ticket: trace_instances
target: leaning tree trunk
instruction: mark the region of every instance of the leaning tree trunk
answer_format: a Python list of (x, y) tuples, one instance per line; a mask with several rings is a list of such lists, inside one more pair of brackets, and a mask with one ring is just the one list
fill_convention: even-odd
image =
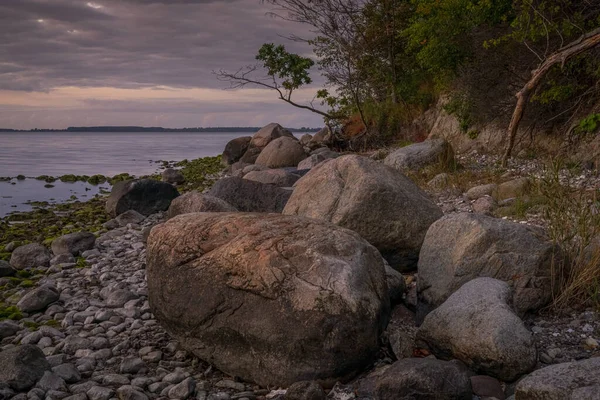
[(575, 41), (570, 43), (548, 57), (543, 62), (537, 69), (532, 72), (532, 77), (520, 91), (516, 95), (517, 101), (507, 133), (508, 139), (508, 144), (501, 165), (506, 166), (513, 149), (518, 128), (528, 102), (531, 95), (539, 85), (546, 74), (553, 66), (559, 63), (563, 65), (568, 59), (594, 47), (600, 43), (600, 27), (582, 36)]

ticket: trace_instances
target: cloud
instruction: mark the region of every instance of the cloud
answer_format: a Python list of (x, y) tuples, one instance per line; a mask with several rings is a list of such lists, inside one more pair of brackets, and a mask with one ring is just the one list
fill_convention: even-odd
[[(239, 67), (255, 63), (255, 55), (262, 42), (284, 43), (292, 53), (311, 54), (310, 48), (300, 43), (286, 41), (281, 35), (310, 35), (307, 27), (272, 18), (266, 15), (271, 10), (259, 0), (1, 0), (0, 5), (0, 127), (25, 128), (42, 127), (59, 128), (68, 125), (85, 125), (87, 121), (95, 121), (99, 124), (113, 124), (113, 117), (121, 123), (140, 124), (152, 113), (161, 115), (170, 126), (197, 126), (209, 122), (221, 125), (244, 124), (242, 118), (251, 118), (255, 125), (279, 119), (278, 112), (286, 121), (319, 125), (320, 118), (280, 103), (274, 94), (262, 91), (259, 101), (251, 90), (241, 90), (232, 95), (221, 96), (215, 91), (228, 85), (215, 79), (211, 71), (220, 69), (235, 70)], [(176, 98), (179, 90), (204, 90), (203, 94)], [(212, 98), (227, 97), (228, 103), (209, 100), (208, 89)], [(87, 92), (85, 96), (76, 90)]]

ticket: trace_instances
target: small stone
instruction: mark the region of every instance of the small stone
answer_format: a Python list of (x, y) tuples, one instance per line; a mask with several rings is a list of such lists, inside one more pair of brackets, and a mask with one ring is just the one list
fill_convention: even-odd
[(169, 390), (168, 395), (170, 398), (177, 399), (181, 399), (185, 400), (186, 399), (193, 394), (196, 386), (194, 378), (189, 377), (191, 378), (187, 378), (178, 384), (174, 386)]
[(67, 383), (75, 383), (81, 380), (81, 376), (79, 372), (74, 365), (69, 363), (65, 363), (52, 368), (53, 372), (60, 377)]
[(237, 382), (230, 380), (220, 380), (222, 381), (218, 381), (215, 385), (215, 387), (232, 389), (238, 391), (244, 391), (246, 386), (242, 383)]
[(121, 386), (128, 385), (130, 384), (130, 380), (125, 376), (117, 374), (108, 374), (110, 375), (105, 375), (102, 380), (102, 384), (109, 386)]
[(115, 393), (112, 389), (99, 386), (93, 386), (92, 388), (87, 391), (87, 395), (89, 398), (89, 400), (108, 400), (113, 397)]
[(81, 393), (66, 397), (62, 400), (88, 400), (88, 396), (84, 393)]
[(119, 400), (148, 400), (148, 397), (143, 393), (135, 389), (134, 387), (130, 386), (121, 386), (117, 391), (117, 393)]
[(310, 381), (301, 381), (293, 384), (289, 387), (285, 395), (284, 400), (326, 400), (326, 395), (322, 388), (318, 383)]
[(127, 357), (121, 362), (120, 369), (120, 373), (128, 373), (135, 374), (147, 366), (141, 358), (135, 357)]
[(217, 392), (219, 393), (214, 393), (209, 395), (207, 399), (208, 400), (230, 400), (231, 398), (229, 394), (224, 392)]
[(478, 396), (482, 398), (487, 398), (492, 397), (500, 400), (504, 400), (505, 396), (501, 383), (496, 379), (492, 377), (483, 375), (477, 375), (470, 378), (473, 394)]
[(593, 338), (589, 337), (584, 341), (584, 347), (588, 350), (594, 350), (598, 348), (599, 346), (599, 345), (598, 341)]
[(164, 382), (171, 384), (177, 384), (183, 381), (186, 377), (185, 373), (181, 370), (180, 371), (179, 369), (174, 372), (166, 375), (162, 380)]
[(64, 380), (59, 376), (53, 372), (46, 371), (42, 377), (37, 384), (37, 387), (45, 391), (53, 390), (62, 391), (68, 391)]
[(5, 320), (7, 321), (0, 321), (0, 340), (14, 335), (21, 330), (20, 326), (14, 322), (10, 320)]
[(149, 385), (148, 386), (148, 391), (152, 393), (159, 393), (167, 387), (171, 385), (170, 384), (166, 382), (157, 382)]
[(60, 297), (58, 291), (54, 287), (46, 286), (42, 286), (32, 290), (25, 294), (17, 304), (17, 307), (24, 312), (29, 313), (42, 310), (52, 303), (58, 301)]

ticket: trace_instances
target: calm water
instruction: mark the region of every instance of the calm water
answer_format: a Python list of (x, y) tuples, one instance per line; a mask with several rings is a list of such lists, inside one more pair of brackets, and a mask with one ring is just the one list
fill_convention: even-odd
[[(190, 133), (150, 133), (106, 132), (100, 133), (80, 132), (40, 132), (10, 133), (0, 132), (0, 177), (15, 177), (20, 174), (29, 177), (34, 177), (42, 175), (59, 176), (67, 174), (88, 175), (100, 174), (110, 176), (126, 172), (136, 176), (151, 174), (157, 171), (160, 165), (158, 160), (177, 161), (221, 154), (228, 140), (242, 136), (251, 136), (248, 132)], [(96, 186), (81, 182), (71, 183), (53, 182), (54, 188), (45, 188), (46, 182), (28, 179), (21, 181), (14, 179), (10, 182), (0, 182), (0, 217), (14, 211), (23, 211), (30, 210), (31, 206), (23, 203), (30, 201), (64, 202), (74, 195), (81, 200), (91, 197), (108, 184)]]

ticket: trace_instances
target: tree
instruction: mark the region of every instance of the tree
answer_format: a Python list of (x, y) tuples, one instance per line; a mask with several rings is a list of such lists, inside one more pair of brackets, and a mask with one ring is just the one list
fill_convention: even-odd
[(284, 46), (270, 43), (262, 46), (259, 50), (256, 59), (262, 62), (262, 68), (267, 71), (265, 76), (256, 75), (261, 66), (256, 65), (243, 68), (234, 73), (230, 73), (223, 70), (214, 72), (219, 80), (229, 82), (231, 88), (236, 89), (251, 85), (263, 87), (276, 91), (279, 95), (279, 99), (295, 107), (316, 113), (324, 117), (328, 120), (336, 120), (336, 116), (318, 109), (311, 104), (307, 105), (300, 104), (291, 99), (294, 91), (305, 85), (312, 83), (309, 72), (314, 63), (311, 59), (287, 52)]
[(600, 27), (581, 36), (580, 38), (568, 44), (549, 56), (541, 62), (538, 68), (532, 72), (531, 78), (521, 90), (516, 95), (517, 99), (517, 103), (513, 113), (512, 118), (507, 131), (508, 143), (503, 158), (502, 163), (505, 167), (511, 155), (519, 125), (525, 111), (528, 102), (531, 96), (549, 71), (556, 65), (560, 64), (563, 66), (570, 59), (600, 44)]

